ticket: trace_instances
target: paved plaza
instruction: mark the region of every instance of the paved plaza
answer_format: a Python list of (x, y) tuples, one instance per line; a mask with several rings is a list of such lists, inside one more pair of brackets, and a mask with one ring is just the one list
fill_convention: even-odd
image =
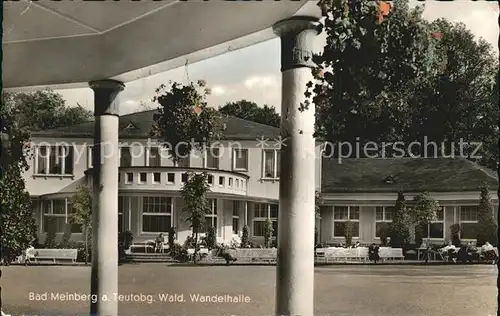
[[(376, 316), (394, 315), (417, 316), (437, 315), (446, 316), (477, 316), (496, 315), (497, 305), (497, 292), (496, 285), (497, 267), (492, 265), (401, 266), (389, 265), (379, 266), (333, 266), (315, 267), (315, 315)], [(274, 304), (275, 266), (180, 266), (160, 264), (130, 264), (119, 267), (119, 284), (122, 300), (135, 299), (130, 294), (136, 294), (136, 302), (124, 302), (119, 304), (119, 315), (229, 315), (242, 316), (273, 315)], [(81, 266), (10, 266), (3, 267), (2, 286), (3, 309), (13, 315), (88, 315), (88, 302), (71, 300), (65, 301), (57, 294), (76, 293), (89, 293), (90, 268)], [(201, 296), (229, 294), (243, 302), (237, 303), (201, 303)], [(35, 294), (48, 293), (46, 301), (34, 300)], [(178, 301), (168, 302), (169, 298)], [(193, 302), (197, 297), (200, 302)]]

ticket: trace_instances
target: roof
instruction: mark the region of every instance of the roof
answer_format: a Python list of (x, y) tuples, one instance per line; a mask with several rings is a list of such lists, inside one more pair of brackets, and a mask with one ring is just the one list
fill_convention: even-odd
[(338, 159), (324, 158), (322, 165), (322, 193), (389, 193), (401, 191), (406, 192), (453, 192), (476, 191), (483, 185), (492, 190), (496, 190), (498, 186), (498, 177), (494, 171), (484, 168), (464, 158), (371, 158), (343, 159), (340, 163)]
[[(232, 140), (254, 140), (263, 136), (270, 138), (278, 138), (280, 134), (279, 128), (258, 123), (230, 116), (225, 119), (225, 129), (222, 136), (223, 139)], [(158, 110), (149, 110), (120, 116), (119, 121), (119, 138), (149, 138), (154, 121), (153, 116)], [(59, 137), (92, 138), (94, 134), (94, 121), (85, 122), (85, 123), (37, 132), (33, 132), (31, 136), (38, 137)]]

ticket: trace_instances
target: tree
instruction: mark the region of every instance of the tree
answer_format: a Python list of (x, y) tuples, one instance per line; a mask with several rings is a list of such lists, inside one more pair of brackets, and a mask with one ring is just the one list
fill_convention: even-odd
[(2, 205), (2, 209), (0, 213), (1, 224), (0, 239), (0, 245), (3, 252), (19, 255), (33, 243), (33, 236), (36, 230), (34, 214), (32, 208), (30, 196), (25, 187), (25, 183), (20, 168), (14, 164), (2, 170), (2, 177), (0, 181), (0, 197)]
[(171, 227), (168, 233), (168, 242), (169, 250), (170, 252), (172, 248), (173, 249), (175, 241), (175, 239), (176, 229), (173, 227)]
[(317, 219), (321, 219), (321, 215), (320, 212), (321, 206), (324, 201), (322, 195), (320, 191), (316, 191), (315, 194), (315, 218)]
[(344, 231), (344, 235), (346, 247), (350, 247), (352, 244), (352, 234), (353, 226), (352, 222), (348, 220), (348, 221), (345, 222)]
[(3, 92), (4, 102), (4, 106), (15, 113), (16, 121), (19, 126), (27, 127), (32, 131), (55, 128), (73, 125), (89, 121), (93, 119), (93, 113), (79, 104), (74, 107), (68, 107), (65, 101), (61, 95), (49, 89), (47, 90), (39, 90), (32, 92), (9, 93)]
[[(446, 62), (442, 72), (433, 76), (423, 84), (416, 89), (412, 103), (412, 121), (409, 138), (420, 140), (426, 137), (430, 140), (442, 145), (438, 155), (448, 155), (452, 154), (466, 156), (470, 159), (492, 168), (496, 168), (496, 161), (498, 157), (498, 148), (496, 144), (499, 134), (496, 125), (499, 113), (498, 106), (498, 58), (494, 52), (491, 45), (482, 39), (477, 40), (469, 29), (462, 23), (452, 23), (443, 19), (439, 19), (430, 24), (429, 29), (435, 34), (439, 34), (440, 38), (436, 42), (436, 51)], [(482, 143), (480, 150), (473, 156), (482, 156), (482, 158), (470, 157), (477, 146), (465, 146), (461, 148), (457, 143), (461, 140), (467, 144), (474, 142)], [(421, 148), (416, 154), (424, 154)]]
[(207, 198), (207, 193), (210, 191), (207, 179), (208, 175), (205, 173), (194, 174), (196, 173), (188, 173), (188, 181), (183, 186), (181, 190), (181, 195), (185, 204), (183, 211), (187, 213), (186, 221), (189, 223), (193, 233), (195, 250), (194, 257), (194, 263), (197, 263), (198, 239), (199, 233), (204, 224), (206, 214), (211, 212), (210, 204)]
[[(316, 221), (321, 220), (321, 214), (320, 209), (321, 211), (321, 205), (323, 202), (323, 198), (320, 191), (316, 191), (315, 194), (315, 217)], [(319, 235), (319, 231), (318, 227), (315, 227), (315, 244), (319, 243), (320, 236)]]
[[(197, 84), (191, 83), (185, 86), (176, 82), (172, 83), (168, 91), (165, 85), (161, 85), (156, 91), (158, 95), (153, 98), (153, 102), (159, 103), (158, 113), (154, 114), (154, 122), (151, 135), (162, 140), (162, 145), (169, 150), (175, 163), (188, 155), (194, 149), (203, 149), (207, 146), (210, 146), (213, 140), (220, 138), (223, 127), (223, 122), (222, 115), (216, 110), (207, 106), (206, 97), (209, 93), (203, 81), (198, 81)], [(198, 92), (200, 88), (204, 92)]]
[(390, 226), (389, 224), (385, 222), (381, 222), (379, 228), (379, 234), (382, 247), (387, 245), (387, 237), (390, 237)]
[[(372, 141), (378, 145), (376, 150), (366, 154), (379, 156), (425, 155), (442, 156), (451, 154), (465, 156), (495, 169), (498, 151), (495, 141), (500, 135), (495, 125), (498, 114), (498, 60), (490, 45), (482, 40), (476, 40), (470, 31), (463, 25), (440, 20), (430, 23), (422, 18), (422, 7), (410, 8), (407, 0), (397, 0), (390, 6), (381, 1), (322, 0), (320, 4), (323, 10), (325, 31), (327, 35), (327, 43), (322, 54), (313, 58), (319, 68), (314, 72), (317, 83), (309, 82), (306, 88), (306, 97), (312, 97), (316, 107), (316, 135), (334, 143), (347, 142), (362, 146)], [(465, 144), (469, 142), (482, 142), (481, 159), (470, 157), (476, 146), (458, 145), (462, 138)], [(402, 153), (397, 142), (410, 143), (414, 141), (424, 144)], [(365, 155), (346, 148), (337, 148), (336, 155)], [(427, 148), (424, 143), (436, 142), (436, 150), (432, 144)]]
[(89, 254), (90, 232), (92, 225), (92, 193), (90, 188), (86, 185), (82, 185), (78, 187), (76, 192), (71, 199), (72, 212), (69, 219), (70, 223), (78, 225), (81, 227), (84, 236), (85, 256), (85, 264), (89, 263), (88, 262)]
[(59, 247), (64, 249), (69, 248), (72, 234), (71, 225), (70, 223), (64, 225), (64, 230), (63, 234), (61, 238), (61, 243), (60, 241)]
[(407, 211), (406, 202), (403, 192), (399, 192), (395, 207), (393, 218), (390, 228), (391, 246), (395, 248), (401, 248), (409, 242), (410, 237), (410, 233), (408, 228), (409, 218)]
[(233, 116), (238, 118), (276, 127), (280, 127), (281, 121), (280, 115), (276, 112), (275, 107), (266, 105), (260, 107), (255, 103), (244, 99), (239, 101), (226, 103), (224, 106), (219, 107), (219, 112), (225, 115)]
[(274, 231), (272, 221), (268, 218), (267, 218), (264, 224), (264, 247), (266, 248), (270, 248), (273, 234)]
[(487, 241), (497, 246), (497, 226), (494, 220), (493, 211), (490, 194), (487, 187), (482, 187), (481, 189), (479, 206), (478, 211), (478, 225), (477, 242), (477, 246), (483, 246)]
[(3, 105), (0, 109), (2, 148), (2, 152), (0, 156), (0, 198), (1, 202), (0, 223), (0, 245), (3, 257), (7, 257), (11, 254), (19, 255), (32, 244), (36, 229), (35, 221), (30, 196), (25, 187), (25, 181), (23, 177), (23, 171), (28, 170), (27, 158), (31, 155), (30, 148), (28, 145), (29, 135), (26, 129), (16, 123), (16, 113), (11, 109)]
[(436, 220), (437, 212), (440, 207), (438, 201), (432, 198), (428, 192), (424, 192), (414, 198), (414, 206), (409, 209), (410, 224), (414, 231), (415, 241), (419, 246), (422, 242), (423, 230), (427, 230), (430, 222)]
[(454, 224), (450, 226), (451, 240), (452, 244), (457, 247), (459, 247), (461, 246), (460, 233), (461, 227), (460, 229), (460, 224)]
[[(327, 0), (319, 2), (325, 18), (324, 26), (327, 37), (327, 43), (322, 54), (312, 58), (318, 66), (314, 77), (319, 81), (314, 88), (316, 95), (312, 98), (316, 106), (316, 123), (317, 135), (328, 140), (355, 142), (358, 136), (361, 144), (371, 141), (378, 142), (400, 140), (401, 129), (408, 125), (409, 115), (408, 104), (414, 90), (427, 75), (436, 69), (431, 48), (432, 40), (421, 16), (423, 10), (419, 8), (410, 10), (407, 1), (394, 1), (394, 5), (382, 20), (379, 19), (382, 2), (368, 1)], [(306, 97), (312, 96), (313, 82), (307, 85)]]

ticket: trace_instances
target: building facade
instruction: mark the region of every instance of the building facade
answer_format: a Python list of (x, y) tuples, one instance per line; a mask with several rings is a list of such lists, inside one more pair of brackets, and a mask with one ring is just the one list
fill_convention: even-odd
[[(149, 137), (155, 110), (120, 116), (119, 215), (119, 231), (131, 230), (135, 241), (151, 240), (175, 227), (177, 240), (182, 243), (191, 233), (180, 191), (187, 178), (186, 172), (207, 172), (209, 176), (211, 213), (206, 215), (205, 233), (211, 225), (216, 229), (218, 242), (240, 241), (243, 225), (248, 225), (252, 241), (258, 244), (263, 242), (264, 224), (267, 218), (272, 220), (276, 236), (278, 216), (286, 216), (286, 210), (279, 209), (280, 147), (279, 129), (232, 117), (226, 119), (222, 138), (207, 149), (193, 151), (191, 155), (174, 164), (167, 148)], [(347, 159), (341, 160), (321, 157), (321, 147), (318, 141), (316, 148), (315, 172), (316, 190), (322, 192), (323, 200), (317, 225), (321, 242), (339, 242), (343, 240), (345, 223), (348, 219), (353, 225), (353, 238), (363, 243), (378, 242), (380, 224), (391, 221), (398, 190), (405, 192), (410, 205), (413, 197), (423, 192), (429, 192), (442, 205), (436, 221), (428, 225), (426, 236), (436, 242), (443, 242), (450, 237), (449, 227), (458, 222), (463, 228), (463, 239), (474, 239), (480, 185), (486, 185), (495, 191), (498, 181), (494, 173), (464, 159)], [(79, 186), (92, 184), (93, 121), (74, 126), (33, 133), (34, 154), (25, 177), (35, 210), (39, 239), (43, 241), (47, 232), (48, 222), (51, 217), (58, 236), (63, 234), (72, 212), (71, 201)], [(72, 225), (72, 239), (82, 239), (80, 227)], [(498, 200), (492, 195), (496, 219), (498, 210)]]

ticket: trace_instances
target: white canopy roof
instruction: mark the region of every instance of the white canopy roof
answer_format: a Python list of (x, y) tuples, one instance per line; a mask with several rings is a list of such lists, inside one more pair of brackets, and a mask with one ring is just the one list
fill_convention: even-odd
[(277, 21), (296, 15), (318, 15), (319, 9), (314, 2), (302, 1), (264, 1), (260, 2), (220, 1), (180, 1), (176, 0), (156, 1), (53, 1), (47, 0), (31, 1), (4, 1), (3, 74), (4, 88), (35, 87), (69, 88), (86, 87), (88, 81), (111, 78), (125, 82), (134, 80), (208, 58), (274, 38), (271, 26)]

